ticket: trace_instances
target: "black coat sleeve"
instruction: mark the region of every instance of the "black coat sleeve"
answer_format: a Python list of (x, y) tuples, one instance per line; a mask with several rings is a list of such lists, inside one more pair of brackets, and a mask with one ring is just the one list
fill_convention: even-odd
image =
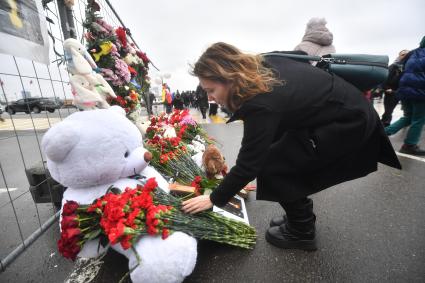
[(236, 165), (230, 170), (221, 183), (211, 194), (210, 198), (213, 204), (220, 207), (225, 205), (232, 197), (251, 181), (256, 178), (264, 163), (269, 149), (275, 135), (279, 120), (276, 113), (263, 106), (255, 106), (246, 113), (243, 118), (244, 124), (244, 132), (241, 147), (236, 161)]

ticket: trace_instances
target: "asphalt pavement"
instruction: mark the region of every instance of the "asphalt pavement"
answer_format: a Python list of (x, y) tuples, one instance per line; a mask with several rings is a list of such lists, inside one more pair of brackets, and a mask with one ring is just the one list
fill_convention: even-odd
[[(314, 252), (278, 249), (268, 244), (263, 237), (270, 219), (283, 212), (277, 203), (255, 200), (255, 193), (251, 194), (246, 203), (250, 222), (257, 230), (258, 236), (256, 247), (252, 250), (244, 250), (205, 241), (199, 241), (198, 250), (198, 261), (194, 271), (184, 282), (425, 282), (425, 159), (415, 159), (399, 156), (403, 167), (401, 171), (380, 164), (378, 171), (364, 178), (338, 185), (313, 195), (317, 224), (318, 250)], [(111, 251), (104, 259), (101, 265), (91, 265), (89, 270), (81, 271), (89, 265), (83, 262), (77, 263), (77, 267), (71, 262), (64, 259), (57, 253), (56, 242), (59, 236), (58, 225), (55, 224), (0, 275), (0, 282), (88, 282), (89, 278), (94, 282), (117, 282), (127, 271), (126, 258)], [(225, 124), (204, 124), (209, 134), (217, 139), (229, 165), (234, 164), (242, 136), (242, 123)], [(13, 228), (14, 215), (10, 211), (10, 207), (1, 207), (4, 194), (0, 193), (0, 204), (1, 222), (10, 221), (9, 225), (3, 225), (0, 243), (0, 256), (5, 256), (19, 239), (18, 233)], [(30, 196), (26, 193), (22, 198), (20, 215), (24, 226), (29, 226), (27, 234), (37, 226), (38, 218)], [(28, 163), (39, 159), (37, 152), (32, 147), (36, 141), (35, 135), (23, 132), (21, 139)], [(0, 155), (3, 164), (11, 164), (10, 160), (16, 157), (16, 145), (11, 138), (2, 141)], [(11, 165), (7, 172), (8, 179), (13, 181), (12, 186), (21, 188), (25, 186), (25, 174), (20, 173), (22, 165), (15, 167)], [(42, 220), (50, 216), (53, 212), (52, 204), (38, 204)], [(396, 150), (400, 147), (405, 131), (390, 138)], [(424, 137), (421, 145), (425, 148)], [(4, 133), (0, 132), (0, 140)]]

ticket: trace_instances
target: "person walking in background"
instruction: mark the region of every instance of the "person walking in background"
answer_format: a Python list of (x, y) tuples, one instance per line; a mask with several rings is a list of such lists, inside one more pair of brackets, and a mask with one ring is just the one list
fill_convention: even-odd
[(392, 135), (396, 133), (401, 129), (410, 126), (405, 138), (404, 143), (400, 150), (401, 153), (412, 154), (412, 155), (425, 156), (425, 150), (419, 148), (418, 143), (419, 143), (423, 127), (425, 123), (425, 35), (421, 41), (419, 47), (413, 50), (405, 56), (408, 58), (404, 66), (404, 70), (401, 76), (396, 94), (401, 101), (404, 116), (384, 129), (388, 135)]
[(162, 103), (163, 103), (167, 114), (170, 114), (172, 111), (172, 96), (170, 92), (169, 86), (165, 83), (163, 83), (162, 88)]
[(147, 98), (149, 102), (147, 106), (148, 113), (149, 115), (153, 115), (153, 106), (155, 99), (155, 95), (152, 91), (148, 91)]
[(191, 91), (190, 95), (191, 97), (191, 107), (194, 108), (198, 108), (197, 101), (197, 92), (198, 88), (197, 87), (196, 91)]
[(206, 119), (206, 113), (209, 107), (208, 97), (206, 92), (205, 91), (201, 86), (202, 85), (198, 85), (197, 89), (196, 89), (197, 105), (199, 108), (203, 119)]
[(184, 108), (184, 102), (182, 97), (180, 93), (179, 92), (178, 90), (175, 95), (172, 103), (174, 108), (178, 110), (183, 110)]
[[(333, 35), (326, 26), (327, 22), (325, 18), (311, 18), (307, 24), (306, 30), (301, 42), (293, 49), (296, 51), (302, 51), (306, 52), (309, 56), (321, 56), (326, 54), (335, 53), (335, 47), (332, 45), (333, 41)], [(316, 61), (311, 64), (316, 65)]]
[(182, 97), (184, 104), (185, 107), (188, 108), (190, 107), (190, 93), (189, 91), (185, 91), (183, 92), (182, 93)]
[(382, 86), (384, 93), (384, 112), (381, 119), (382, 123), (386, 127), (390, 125), (392, 118), (392, 114), (395, 108), (399, 102), (399, 100), (395, 94), (397, 89), (398, 89), (399, 83), (401, 77), (405, 62), (406, 56), (410, 50), (401, 50), (399, 54), (395, 61), (389, 66), (389, 71), (388, 76), (386, 80)]
[(192, 73), (198, 77), (201, 85), (211, 99), (228, 108), (233, 114), (229, 121), (243, 120), (243, 135), (241, 145), (235, 165), (210, 195), (203, 195), (184, 201), (182, 209), (187, 213), (197, 213), (215, 206), (224, 207), (230, 199), (252, 180), (257, 179), (257, 199), (279, 202), (286, 213), (272, 219), (266, 234), (266, 240), (271, 244), (281, 248), (311, 250), (317, 250), (315, 232), (316, 217), (313, 211), (313, 201), (308, 196), (340, 183), (365, 176), (378, 169), (378, 162), (397, 168), (401, 166), (376, 112), (371, 104), (361, 95), (361, 91), (342, 79), (307, 63), (272, 55), (253, 55), (242, 52), (232, 45), (220, 42), (212, 45), (205, 51), (194, 65)]
[(209, 100), (209, 116), (213, 115), (217, 115), (218, 105), (215, 101), (216, 100), (211, 99), (213, 100)]

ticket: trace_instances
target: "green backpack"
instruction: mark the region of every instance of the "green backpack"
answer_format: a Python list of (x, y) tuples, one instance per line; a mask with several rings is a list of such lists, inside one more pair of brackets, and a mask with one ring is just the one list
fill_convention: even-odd
[(385, 81), (388, 75), (388, 64), (389, 60), (388, 56), (384, 55), (351, 54), (330, 54), (322, 56), (313, 56), (283, 53), (279, 52), (273, 52), (271, 53), (264, 53), (263, 56), (279, 56), (306, 61), (316, 61), (318, 62), (316, 66), (340, 77), (355, 86), (362, 91), (366, 91), (375, 87)]

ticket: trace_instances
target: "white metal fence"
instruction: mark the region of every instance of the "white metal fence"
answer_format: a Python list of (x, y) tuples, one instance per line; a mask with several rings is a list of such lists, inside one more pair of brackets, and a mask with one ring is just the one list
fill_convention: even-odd
[[(60, 65), (53, 63), (47, 66), (39, 63), (0, 53), (0, 101), (3, 111), (10, 110), (3, 113), (0, 123), (0, 221), (1, 225), (0, 242), (0, 263), (2, 271), (23, 251), (41, 235), (58, 217), (58, 210), (62, 187), (53, 181), (46, 173), (43, 156), (40, 147), (41, 139), (46, 130), (78, 109), (64, 106), (72, 100), (68, 74), (64, 64)], [(65, 9), (64, 0), (43, 0), (44, 12), (47, 19), (47, 27), (50, 37), (50, 62), (57, 62), (63, 52), (63, 45), (64, 37), (74, 36), (83, 43), (86, 0), (76, 0), (72, 11)], [(60, 109), (56, 109), (52, 112), (32, 107), (20, 99), (29, 94), (33, 97), (40, 97), (50, 99), (64, 105)], [(106, 22), (116, 27), (124, 25), (108, 0), (96, 0), (100, 7), (100, 14)], [(8, 106), (15, 102), (23, 102), (25, 106), (23, 112), (15, 112)]]

